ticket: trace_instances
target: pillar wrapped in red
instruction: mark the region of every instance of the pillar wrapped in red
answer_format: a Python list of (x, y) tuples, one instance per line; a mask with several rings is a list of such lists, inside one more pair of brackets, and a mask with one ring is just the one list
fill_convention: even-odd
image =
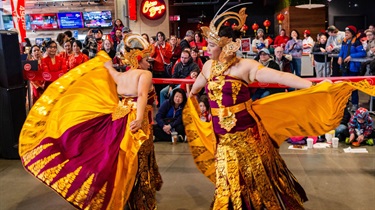
[(25, 0), (10, 0), (11, 5), (13, 22), (16, 29), (17, 29), (19, 40), (20, 43), (24, 42), (24, 38), (26, 37), (26, 28), (25, 9)]
[(132, 20), (136, 21), (137, 19), (137, 1), (135, 0), (128, 0), (128, 7), (129, 15), (129, 19)]

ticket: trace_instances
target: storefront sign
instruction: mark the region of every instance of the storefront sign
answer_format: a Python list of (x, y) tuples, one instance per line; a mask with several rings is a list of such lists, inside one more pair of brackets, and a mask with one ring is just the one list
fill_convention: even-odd
[(141, 13), (147, 18), (151, 20), (155, 20), (161, 18), (165, 14), (166, 10), (166, 5), (164, 1), (165, 0), (143, 0), (141, 4)]

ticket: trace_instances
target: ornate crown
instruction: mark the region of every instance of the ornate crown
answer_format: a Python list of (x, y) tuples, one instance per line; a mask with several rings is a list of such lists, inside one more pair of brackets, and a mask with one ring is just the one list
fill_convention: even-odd
[[(247, 15), (245, 12), (246, 8), (242, 8), (239, 12), (240, 13), (232, 12), (225, 12), (215, 17), (210, 23), (209, 27), (205, 26), (201, 27), (204, 36), (215, 41), (215, 43), (219, 45), (221, 47), (223, 47), (230, 42), (233, 41), (231, 38), (225, 37), (219, 37), (219, 32), (222, 25), (228, 20), (233, 19), (237, 20), (238, 24), (237, 26), (232, 29), (236, 30), (240, 30), (243, 25), (245, 24)], [(216, 27), (215, 26), (218, 21), (218, 23)]]
[(128, 65), (133, 69), (137, 69), (139, 65), (139, 61), (145, 57), (147, 57), (151, 54), (152, 50), (152, 46), (148, 43), (148, 41), (144, 39), (141, 35), (134, 33), (129, 33), (125, 35), (124, 40), (123, 38), (125, 48), (124, 57), (124, 63)]

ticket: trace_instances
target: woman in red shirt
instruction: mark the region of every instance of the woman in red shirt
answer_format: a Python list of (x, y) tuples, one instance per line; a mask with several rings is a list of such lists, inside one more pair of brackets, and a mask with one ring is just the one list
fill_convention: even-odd
[(206, 47), (208, 43), (207, 42), (203, 37), (201, 33), (200, 32), (196, 32), (194, 36), (194, 41), (191, 41), (190, 44), (191, 48), (196, 47), (199, 49), (197, 50), (203, 50), (203, 47)]
[(166, 40), (165, 34), (163, 32), (159, 31), (157, 34), (157, 40), (154, 45), (155, 47), (155, 52), (153, 56), (154, 60), (153, 71), (153, 78), (164, 78), (168, 77), (164, 71), (164, 63), (168, 64), (170, 63), (170, 59), (172, 56), (172, 48), (171, 46)]
[(73, 53), (68, 59), (67, 65), (69, 70), (70, 70), (83, 63), (89, 60), (88, 56), (86, 55), (81, 52), (82, 44), (79, 40), (75, 40), (73, 43)]
[[(47, 56), (42, 59), (42, 70), (43, 72), (47, 72), (51, 74), (49, 78), (53, 78), (56, 76), (60, 77), (61, 76), (67, 72), (66, 60), (60, 56), (56, 55), (57, 51), (57, 45), (55, 41), (49, 41), (46, 45), (46, 54)], [(45, 87), (46, 89), (48, 85), (52, 83), (52, 81), (46, 77), (45, 78), (46, 82)]]
[[(29, 101), (29, 103), (34, 104), (37, 99), (41, 96), (44, 91), (44, 81), (42, 80), (40, 81), (36, 80), (34, 81), (30, 81), (31, 88), (32, 92), (32, 96), (31, 100), (33, 101)], [(30, 49), (29, 54), (27, 58), (27, 60), (37, 60), (38, 62), (38, 71), (41, 71), (42, 67), (41, 63), (42, 57), (42, 55), (40, 47), (36, 45), (33, 45)]]
[(284, 49), (285, 46), (289, 39), (289, 38), (290, 37), (286, 36), (286, 32), (285, 29), (281, 29), (278, 36), (276, 36), (274, 43), (274, 48), (278, 47), (276, 46), (280, 46)]
[(72, 42), (70, 41), (65, 41), (63, 45), (64, 50), (59, 53), (59, 56), (65, 59), (66, 60), (67, 60), (69, 56), (73, 54), (72, 47)]

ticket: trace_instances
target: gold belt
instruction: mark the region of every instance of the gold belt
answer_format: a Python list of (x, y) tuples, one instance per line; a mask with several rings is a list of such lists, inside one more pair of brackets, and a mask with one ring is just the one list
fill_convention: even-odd
[(212, 116), (219, 116), (220, 111), (222, 111), (224, 114), (224, 116), (228, 116), (228, 113), (232, 113), (234, 114), (244, 110), (251, 105), (252, 101), (250, 98), (248, 101), (232, 106), (228, 107), (218, 108), (211, 108), (211, 112)]

